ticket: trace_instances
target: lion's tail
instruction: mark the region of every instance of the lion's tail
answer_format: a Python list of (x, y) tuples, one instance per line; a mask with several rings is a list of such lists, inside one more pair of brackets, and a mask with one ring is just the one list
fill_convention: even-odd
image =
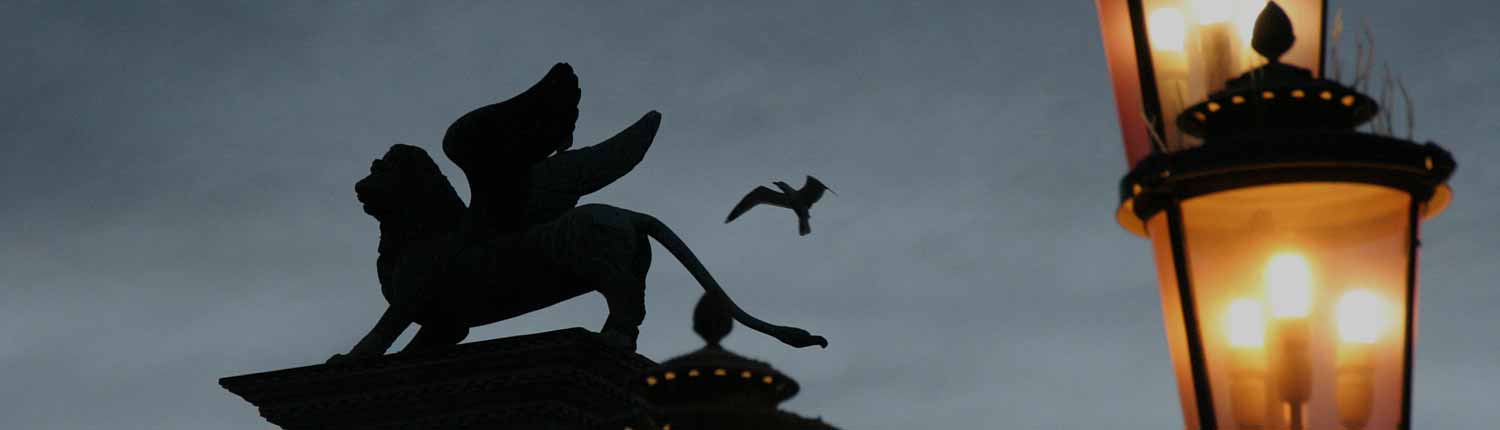
[(800, 348), (815, 345), (826, 348), (827, 342), (825, 338), (814, 335), (800, 328), (770, 324), (747, 313), (738, 306), (719, 285), (691, 250), (671, 229), (654, 217), (646, 214), (640, 214), (640, 226), (645, 233), (664, 247), (678, 260), (708, 293), (720, 297), (729, 307), (735, 320), (752, 329), (776, 338), (786, 344)]

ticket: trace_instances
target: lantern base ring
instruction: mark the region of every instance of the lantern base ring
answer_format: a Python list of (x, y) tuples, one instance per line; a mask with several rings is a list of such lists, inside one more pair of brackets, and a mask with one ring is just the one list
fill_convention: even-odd
[(1445, 183), (1456, 167), (1451, 154), (1434, 143), (1421, 144), (1392, 137), (1349, 131), (1296, 129), (1292, 130), (1266, 130), (1221, 137), (1210, 137), (1202, 146), (1169, 154), (1154, 153), (1141, 161), (1120, 181), (1121, 202), (1117, 210), (1116, 219), (1126, 230), (1145, 237), (1145, 221), (1175, 202), (1215, 192), (1254, 186), (1302, 182), (1354, 182), (1391, 187), (1411, 193), (1416, 200), (1423, 203), (1422, 217), (1433, 217), (1446, 206), (1452, 192)]

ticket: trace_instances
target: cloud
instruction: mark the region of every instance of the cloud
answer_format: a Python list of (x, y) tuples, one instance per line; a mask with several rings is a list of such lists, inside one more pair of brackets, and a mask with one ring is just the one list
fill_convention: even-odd
[[(417, 3), (80, 5), (31, 1), (0, 14), (0, 53), (12, 59), (0, 71), (0, 192), (0, 305), (0, 373), (12, 389), (0, 391), (0, 414), (19, 427), (265, 428), (253, 409), (215, 385), (218, 377), (313, 363), (351, 346), (384, 307), (372, 272), (377, 229), (353, 201), (352, 184), (387, 146), (400, 141), (436, 151), (442, 131), (458, 114), (526, 88), (557, 60), (573, 63), (583, 81), (579, 144), (601, 140), (652, 108), (665, 113), (657, 143), (638, 171), (588, 200), (654, 213), (683, 236), (741, 305), (764, 319), (806, 326), (831, 338), (827, 351), (792, 350), (740, 327), (729, 348), (769, 361), (804, 384), (788, 408), (848, 428), (1177, 426), (1180, 418), (1161, 328), (1148, 244), (1113, 225), (1114, 186), (1125, 171), (1093, 9), (1087, 3), (1015, 2), (870, 3), (744, 2), (431, 6)], [(1367, 2), (1345, 12), (1371, 16), (1383, 52), (1418, 97), (1420, 133), (1459, 154), (1456, 204), (1424, 229), (1423, 326), (1417, 381), (1419, 421), (1475, 428), (1488, 421), (1476, 392), (1461, 381), (1497, 373), (1494, 344), (1471, 341), (1476, 329), (1495, 326), (1500, 295), (1481, 287), (1496, 277), (1497, 231), (1487, 223), (1500, 208), (1481, 195), (1500, 184), (1484, 167), (1499, 156), (1492, 137), (1493, 104), (1496, 33), (1480, 16), (1444, 8), (1411, 8), (1401, 2)], [(687, 322), (699, 289), (660, 249), (651, 275), (641, 352), (660, 360), (698, 348)], [(743, 192), (774, 179), (799, 180), (814, 173), (837, 190), (814, 209), (814, 235), (796, 237), (792, 215), (761, 208), (726, 226), (720, 220)], [(545, 311), (474, 331), (471, 340), (603, 322), (604, 303), (591, 295)], [(464, 192), (457, 168), (438, 162)]]

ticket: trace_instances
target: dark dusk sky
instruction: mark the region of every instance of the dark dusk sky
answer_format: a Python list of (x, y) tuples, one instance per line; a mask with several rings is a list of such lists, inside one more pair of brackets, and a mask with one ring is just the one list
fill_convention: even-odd
[[(317, 363), (350, 347), (384, 309), (373, 270), (378, 226), (361, 212), (351, 189), (373, 158), (398, 141), (438, 152), (442, 131), (457, 115), (525, 89), (557, 61), (572, 63), (584, 93), (575, 139), (580, 146), (599, 142), (653, 108), (665, 115), (654, 148), (633, 174), (587, 199), (655, 214), (681, 234), (741, 305), (765, 320), (804, 326), (831, 338), (831, 348), (794, 350), (742, 327), (726, 341), (730, 349), (771, 362), (800, 381), (804, 391), (785, 407), (851, 429), (978, 428), (1008, 429), (1177, 428), (1181, 425), (1147, 241), (1119, 229), (1111, 218), (1124, 161), (1093, 1), (1036, 1), (364, 2), (71, 2), (11, 0), (0, 8), (0, 276), (0, 429), (262, 429), (268, 426), (247, 403), (216, 386), (219, 377)], [(1500, 370), (1500, 263), (1500, 168), (1500, 28), (1500, 6), (1484, 0), (1419, 1), (1334, 1), (1350, 24), (1368, 20), (1383, 59), (1404, 79), (1418, 106), (1416, 135), (1448, 147), (1459, 160), (1450, 210), (1424, 225), (1415, 421), (1419, 428), (1482, 429), (1500, 420), (1494, 401)], [(702, 345), (688, 327), (699, 288), (657, 247), (640, 352), (661, 361)], [(814, 208), (813, 235), (798, 238), (792, 215), (761, 208), (726, 226), (721, 219), (743, 192), (775, 179), (800, 183), (813, 173), (838, 191)], [(604, 302), (591, 294), (532, 315), (474, 330), (470, 341), (604, 322)], [(462, 173), (440, 159), (450, 179)]]

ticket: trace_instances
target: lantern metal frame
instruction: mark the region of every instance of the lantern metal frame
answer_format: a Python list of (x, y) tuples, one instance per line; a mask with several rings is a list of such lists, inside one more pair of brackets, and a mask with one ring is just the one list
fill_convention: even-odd
[[(1315, 182), (1361, 183), (1403, 191), (1411, 196), (1407, 211), (1404, 280), (1401, 399), (1397, 428), (1410, 429), (1420, 221), (1443, 210), (1451, 199), (1451, 190), (1445, 183), (1457, 166), (1451, 154), (1437, 145), (1354, 131), (1380, 109), (1372, 99), (1356, 90), (1318, 77), (1306, 70), (1279, 63), (1273, 57), (1270, 63), (1228, 82), (1227, 87), (1181, 113), (1176, 119), (1180, 129), (1204, 140), (1202, 146), (1166, 153), (1155, 147), (1120, 180), (1116, 219), (1127, 231), (1146, 237), (1146, 222), (1154, 217), (1165, 214), (1176, 288), (1199, 430), (1219, 429), (1201, 326), (1202, 322), (1187, 247), (1181, 203), (1192, 198), (1218, 192), (1268, 185)], [(1159, 134), (1165, 133), (1142, 0), (1127, 0), (1142, 104), (1151, 123), (1145, 125)], [(1322, 70), (1324, 41), (1318, 37), (1318, 70)], [(1321, 4), (1326, 27), (1327, 1)]]
[(1265, 185), (1305, 182), (1352, 182), (1383, 186), (1401, 190), (1412, 195), (1408, 218), (1407, 266), (1405, 270), (1402, 405), (1399, 428), (1409, 428), (1414, 344), (1417, 263), (1419, 221), (1440, 212), (1451, 198), (1451, 191), (1444, 183), (1457, 166), (1450, 153), (1433, 143), (1420, 144), (1391, 137), (1348, 131), (1289, 131), (1281, 130), (1215, 139), (1199, 147), (1171, 154), (1155, 153), (1143, 160), (1121, 180), (1117, 218), (1126, 229), (1144, 237), (1146, 220), (1165, 212), (1177, 292), (1180, 301), (1200, 430), (1218, 429), (1209, 379), (1191, 269), (1187, 254), (1181, 203), (1187, 199), (1216, 192)]

